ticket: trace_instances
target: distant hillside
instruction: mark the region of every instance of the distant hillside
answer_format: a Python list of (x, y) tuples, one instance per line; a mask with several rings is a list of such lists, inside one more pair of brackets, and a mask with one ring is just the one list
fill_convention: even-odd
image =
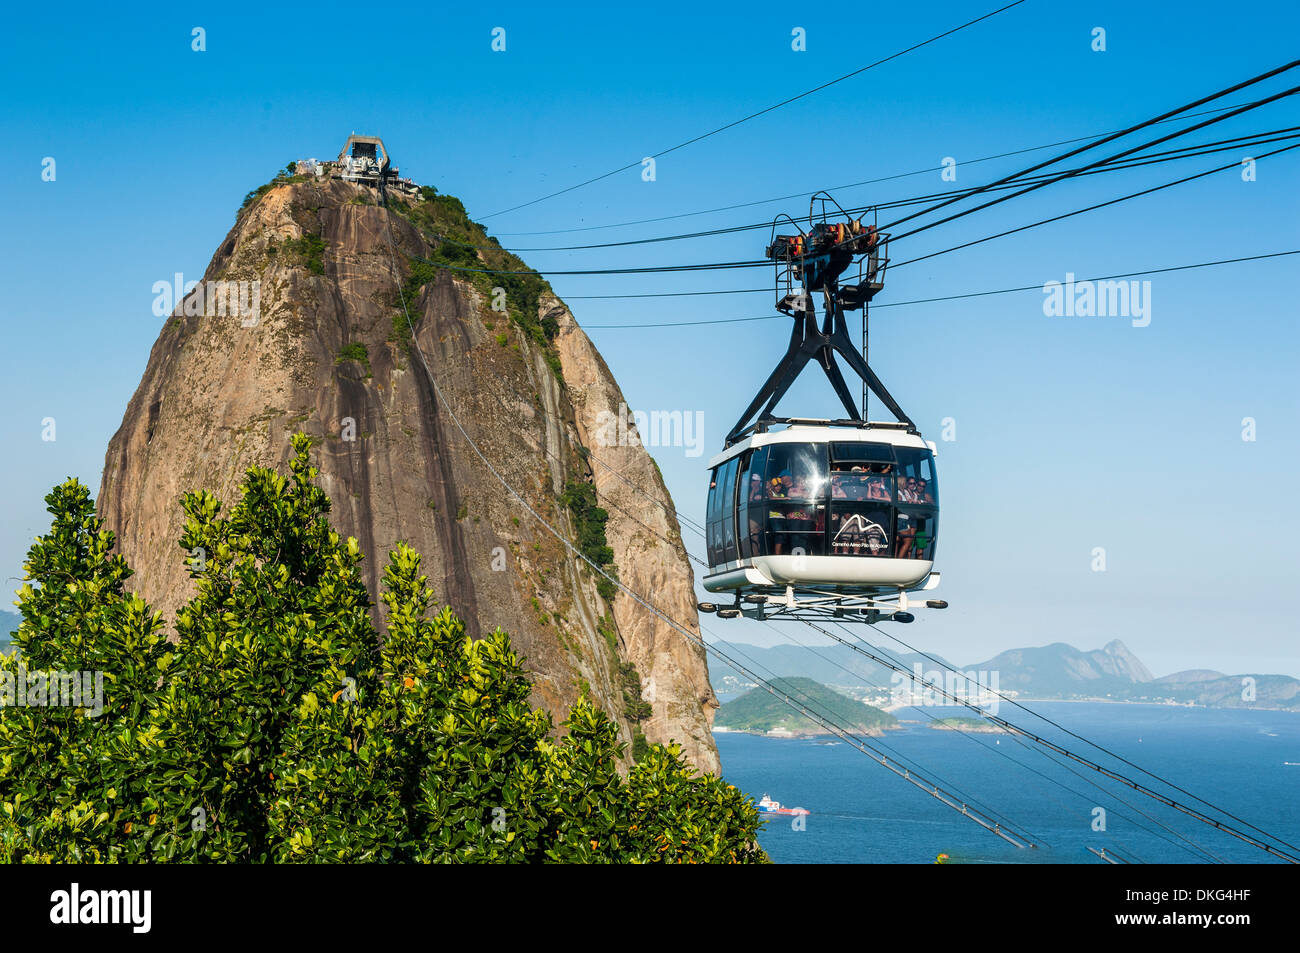
[[(1100, 649), (1081, 650), (1065, 643), (1008, 650), (988, 660), (954, 667), (963, 672), (987, 672), (988, 684), (1015, 697), (1035, 699), (1104, 699), (1123, 702), (1192, 704), (1208, 707), (1247, 707), (1261, 709), (1300, 710), (1300, 680), (1284, 675), (1231, 675), (1211, 670), (1187, 670), (1155, 679), (1145, 665), (1119, 640), (1112, 640)], [(722, 651), (782, 676), (808, 678), (885, 703), (881, 692), (891, 689), (894, 672), (841, 645), (818, 646), (815, 653), (809, 647), (787, 644), (764, 648), (736, 643), (718, 642)], [(713, 660), (711, 674), (719, 691), (743, 691), (753, 684), (739, 677), (724, 664)], [(941, 665), (917, 655), (872, 648), (875, 654), (892, 657), (909, 670), (919, 661), (925, 674), (941, 670)], [(1253, 679), (1254, 698), (1249, 697), (1247, 678)]]
[[(1037, 698), (1100, 698), (1139, 703), (1177, 703), (1204, 706), (1300, 710), (1300, 680), (1285, 675), (1231, 675), (1209, 670), (1188, 670), (1157, 678), (1117, 639), (1098, 650), (1082, 651), (1063, 643), (1008, 651), (970, 668), (999, 673), (1001, 691), (1013, 690), (1022, 696)], [(1248, 697), (1246, 678), (1253, 679), (1254, 698)]]
[[(784, 701), (761, 687), (721, 706), (715, 717), (715, 726), (730, 730), (762, 733), (777, 732), (798, 735), (827, 734), (824, 727), (795, 711)], [(812, 679), (795, 677), (772, 679), (771, 686), (798, 700), (808, 702), (808, 707), (861, 734), (876, 735), (898, 724), (893, 716), (833, 691)]]
[[(1231, 675), (1203, 670), (1193, 670), (1159, 678), (1147, 684), (1129, 687), (1122, 695), (1128, 701), (1142, 702), (1171, 700), (1181, 703), (1192, 703), (1209, 707), (1246, 708), (1258, 708), (1300, 710), (1300, 680), (1285, 675), (1247, 674)], [(1248, 700), (1246, 678), (1253, 679), (1254, 698)]]
[(1099, 650), (1082, 651), (1062, 642), (1040, 647), (1014, 649), (968, 667), (978, 671), (999, 672), (999, 691), (1013, 690), (1036, 697), (1065, 697), (1082, 694), (1097, 696), (1128, 690), (1135, 683), (1145, 683), (1153, 680), (1151, 673), (1119, 640), (1113, 640)]
[[(816, 653), (801, 645), (783, 644), (765, 648), (743, 643), (717, 641), (716, 647), (748, 667), (751, 662), (762, 670), (781, 676), (800, 676), (831, 686), (889, 691), (892, 686), (894, 672), (844, 645), (816, 646)], [(743, 690), (753, 683), (739, 678), (726, 664), (710, 656), (710, 670), (714, 686), (720, 691)], [(922, 662), (926, 671), (940, 667), (935, 663), (917, 654), (872, 648), (874, 654), (894, 659), (910, 670), (914, 662)], [(940, 655), (937, 659), (947, 663)]]

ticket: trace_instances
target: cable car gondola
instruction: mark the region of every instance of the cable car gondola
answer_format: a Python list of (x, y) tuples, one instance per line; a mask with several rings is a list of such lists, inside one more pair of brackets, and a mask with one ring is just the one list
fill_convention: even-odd
[[(883, 286), (888, 236), (858, 220), (830, 223), (824, 211), (830, 196), (813, 198), (823, 203), (819, 222), (810, 208), (808, 232), (774, 236), (766, 254), (777, 264), (777, 309), (793, 317), (794, 325), (788, 351), (727, 437), (725, 449), (711, 460), (706, 522), (708, 572), (703, 581), (706, 591), (733, 595), (732, 607), (700, 602), (700, 609), (728, 617), (913, 621), (913, 607), (946, 608), (945, 601), (909, 599), (909, 593), (932, 590), (940, 581), (934, 566), (939, 510), (934, 451), (866, 363), (867, 303)], [(826, 373), (850, 416), (839, 420), (775, 417), (771, 412), (807, 363), (814, 358)], [(834, 358), (838, 353), (863, 382), (863, 414), (859, 411)], [(897, 420), (870, 423), (865, 417), (867, 391), (875, 394)], [(848, 337), (844, 311), (863, 309), (863, 352)], [(840, 276), (857, 261), (857, 284), (840, 285)], [(820, 326), (811, 300), (817, 290), (824, 296)]]

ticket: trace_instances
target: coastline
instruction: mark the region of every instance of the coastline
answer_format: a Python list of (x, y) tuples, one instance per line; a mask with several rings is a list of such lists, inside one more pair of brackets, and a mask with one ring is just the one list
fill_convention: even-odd
[[(1018, 697), (1005, 699), (1007, 704), (1024, 703), (1076, 703), (1158, 707), (1159, 708), (1189, 708), (1210, 711), (1265, 711), (1283, 713), (1300, 714), (1300, 709), (1275, 707), (1264, 705), (1205, 705), (1192, 702), (1152, 701), (1125, 700), (1112, 698), (1076, 697), (1067, 698), (1053, 697)], [(909, 704), (879, 706), (880, 710), (892, 713), (910, 708), (927, 707), (938, 707), (969, 710), (966, 706), (957, 704), (938, 706), (920, 706)]]
[[(1026, 698), (1015, 700), (1019, 702), (1048, 702), (1052, 703), (1103, 704), (1161, 709), (1177, 708), (1213, 712), (1245, 711), (1300, 715), (1300, 710), (1235, 706), (1213, 706), (1122, 701), (1113, 699), (1060, 698)], [(1015, 734), (1016, 732), (991, 724), (979, 727), (943, 725), (936, 721), (925, 723), (917, 719), (906, 719), (885, 728), (854, 729), (854, 733), (865, 737), (882, 738), (887, 731), (909, 730), (914, 727), (929, 730), (952, 731), (986, 734)], [(713, 725), (712, 733), (746, 734), (758, 737), (782, 739), (809, 739), (839, 736), (834, 732), (822, 730), (793, 732), (780, 730), (770, 731), (743, 729)], [(953, 705), (944, 707), (961, 710), (962, 706)], [(918, 706), (901, 706), (900, 710)]]
[[(803, 731), (796, 732), (778, 729), (766, 731), (751, 729), (744, 729), (713, 725), (711, 729), (713, 733), (746, 734), (760, 737), (786, 739), (801, 739), (827, 737), (840, 737), (834, 732), (825, 730)], [(884, 737), (885, 731), (902, 730), (903, 726), (895, 724), (882, 728), (878, 727), (866, 728), (849, 728), (854, 734), (865, 737)]]

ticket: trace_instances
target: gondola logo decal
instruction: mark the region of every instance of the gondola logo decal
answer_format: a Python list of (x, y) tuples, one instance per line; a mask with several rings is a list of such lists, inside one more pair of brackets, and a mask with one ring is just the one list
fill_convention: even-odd
[(833, 538), (833, 546), (838, 552), (859, 553), (865, 551), (873, 554), (885, 551), (888, 547), (888, 534), (880, 524), (870, 521), (860, 514), (852, 514), (845, 519)]

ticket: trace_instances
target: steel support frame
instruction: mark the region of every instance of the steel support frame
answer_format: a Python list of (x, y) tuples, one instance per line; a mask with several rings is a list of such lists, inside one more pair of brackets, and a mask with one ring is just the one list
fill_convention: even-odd
[(910, 600), (905, 590), (892, 595), (880, 593), (868, 594), (849, 594), (831, 591), (802, 590), (798, 593), (788, 589), (780, 594), (770, 594), (764, 602), (754, 603), (741, 599), (737, 606), (744, 617), (760, 620), (779, 621), (783, 620), (806, 621), (874, 622), (890, 620), (896, 612), (906, 612), (926, 606), (926, 600)]
[[(861, 422), (863, 418), (855, 396), (849, 389), (834, 357), (837, 352), (863, 383), (909, 431), (915, 432), (915, 425), (868, 365), (849, 336), (843, 310), (836, 300), (834, 285), (824, 291), (824, 313), (820, 328), (808, 294), (803, 295), (800, 300), (808, 310), (796, 310), (791, 314), (794, 322), (787, 351), (729, 433), (727, 443), (734, 443), (757, 414), (760, 421), (771, 418), (775, 407), (809, 362), (815, 359), (826, 375), (852, 420)], [(865, 323), (867, 306), (863, 304)]]

